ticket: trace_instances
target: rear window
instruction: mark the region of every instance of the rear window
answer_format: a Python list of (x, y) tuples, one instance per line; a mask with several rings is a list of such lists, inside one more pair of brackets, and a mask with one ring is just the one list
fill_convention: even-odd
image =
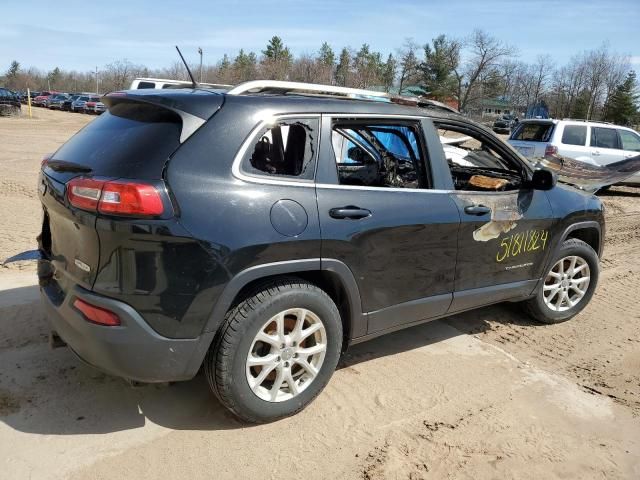
[(155, 83), (153, 82), (139, 82), (137, 88), (140, 89), (155, 89)]
[(585, 146), (586, 144), (587, 127), (583, 125), (566, 125), (564, 128), (561, 143), (567, 145)]
[(510, 139), (517, 140), (528, 141), (545, 142), (549, 141), (554, 127), (554, 123), (535, 123), (521, 122), (512, 135)]
[(138, 178), (161, 178), (163, 165), (180, 144), (181, 121), (179, 116), (164, 108), (131, 102), (124, 102), (115, 105), (90, 123), (60, 148), (51, 160), (56, 161), (67, 162), (91, 169), (91, 174), (109, 177)]

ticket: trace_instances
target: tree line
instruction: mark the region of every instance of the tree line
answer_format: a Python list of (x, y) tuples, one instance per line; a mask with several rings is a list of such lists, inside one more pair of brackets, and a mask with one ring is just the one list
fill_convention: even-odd
[[(611, 121), (624, 124), (638, 124), (638, 85), (628, 57), (614, 52), (605, 44), (594, 50), (576, 53), (566, 65), (558, 65), (551, 55), (540, 55), (531, 63), (521, 61), (515, 48), (482, 30), (476, 30), (467, 38), (456, 38), (440, 35), (423, 45), (409, 38), (391, 54), (383, 55), (364, 43), (358, 50), (347, 46), (336, 51), (325, 41), (314, 54), (303, 53), (295, 57), (280, 37), (274, 36), (259, 54), (242, 49), (233, 57), (226, 54), (214, 64), (204, 65), (200, 73), (199, 64), (189, 65), (195, 76), (209, 83), (235, 84), (254, 79), (286, 80), (382, 90), (402, 95), (422, 95), (451, 104), (470, 116), (480, 114), (487, 100), (500, 100), (522, 115), (531, 106), (544, 105), (554, 119), (567, 117)], [(66, 91), (96, 91), (104, 92), (128, 88), (134, 77), (155, 77), (188, 80), (187, 74), (181, 62), (176, 61), (166, 68), (150, 69), (124, 59), (113, 62), (95, 71), (77, 72), (56, 67), (47, 73), (33, 67), (25, 69), (14, 60), (0, 82), (13, 89), (52, 89)]]

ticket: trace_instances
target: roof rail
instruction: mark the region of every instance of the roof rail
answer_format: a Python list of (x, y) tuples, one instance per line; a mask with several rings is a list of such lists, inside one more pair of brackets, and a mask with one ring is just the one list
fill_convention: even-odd
[(584, 119), (572, 118), (564, 118), (561, 120), (566, 121), (576, 121), (585, 122), (596, 123), (612, 125), (615, 123), (610, 122), (595, 120)]
[(327, 94), (350, 97), (372, 97), (383, 98), (388, 97), (388, 93), (369, 90), (351, 88), (327, 85), (298, 82), (267, 80), (255, 80), (242, 83), (233, 88), (226, 93), (229, 95), (240, 95), (246, 93), (277, 93), (302, 92), (323, 94)]
[(278, 94), (295, 93), (321, 95), (340, 97), (347, 99), (366, 99), (380, 101), (384, 101), (409, 106), (426, 108), (433, 107), (455, 113), (459, 112), (445, 104), (432, 100), (419, 97), (407, 97), (395, 95), (391, 95), (385, 92), (336, 86), (298, 82), (267, 80), (253, 80), (238, 85), (226, 92), (229, 95), (240, 95), (249, 93), (273, 93)]

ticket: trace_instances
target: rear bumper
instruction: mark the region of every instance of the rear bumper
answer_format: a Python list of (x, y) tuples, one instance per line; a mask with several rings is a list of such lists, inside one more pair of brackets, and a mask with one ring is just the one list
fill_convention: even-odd
[[(71, 288), (67, 294), (62, 294), (58, 288), (53, 286), (41, 287), (41, 294), (46, 314), (52, 323), (52, 327), (74, 352), (85, 362), (109, 374), (143, 382), (161, 382), (187, 380), (196, 375), (213, 337), (205, 335), (194, 339), (175, 339), (164, 337), (154, 331), (132, 307), (119, 301), (91, 293), (77, 286)], [(80, 312), (73, 307), (73, 302), (77, 297), (94, 305), (111, 310), (119, 316), (122, 325), (117, 327), (107, 327), (88, 322)]]

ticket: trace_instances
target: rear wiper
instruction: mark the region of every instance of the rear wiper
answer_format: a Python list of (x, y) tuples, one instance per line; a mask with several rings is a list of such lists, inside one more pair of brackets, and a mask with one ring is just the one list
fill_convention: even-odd
[(88, 173), (92, 171), (92, 169), (86, 166), (78, 164), (71, 162), (56, 160), (46, 162), (46, 166), (57, 172), (61, 173), (65, 172), (80, 173)]

